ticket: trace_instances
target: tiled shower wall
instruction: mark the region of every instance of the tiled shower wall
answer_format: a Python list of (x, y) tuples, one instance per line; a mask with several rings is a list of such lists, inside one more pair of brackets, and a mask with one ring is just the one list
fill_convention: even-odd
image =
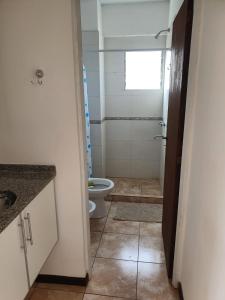
[[(162, 117), (163, 89), (159, 90), (137, 91), (125, 90), (125, 52), (107, 52), (105, 55), (105, 89), (106, 111), (106, 175), (114, 177), (149, 178), (159, 178), (160, 174), (160, 164), (161, 140), (154, 140), (154, 136), (162, 134), (162, 130), (159, 124)], [(149, 37), (147, 39), (143, 38), (122, 38), (109, 38), (105, 39), (105, 49), (121, 48), (124, 49), (134, 47), (140, 48), (161, 47), (165, 47), (165, 39), (151, 41)]]
[(83, 62), (86, 68), (87, 75), (88, 97), (91, 126), (91, 135), (92, 153), (93, 175), (95, 177), (105, 177), (105, 125), (102, 121), (105, 116), (105, 103), (104, 80), (104, 54), (97, 51), (98, 49), (103, 47), (101, 37), (99, 31), (82, 31)]

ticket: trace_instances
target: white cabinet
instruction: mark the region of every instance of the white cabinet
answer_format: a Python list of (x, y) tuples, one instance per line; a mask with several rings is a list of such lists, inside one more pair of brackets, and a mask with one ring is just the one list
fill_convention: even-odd
[(29, 288), (33, 283), (38, 275), (41, 268), (52, 250), (58, 239), (55, 201), (54, 192), (54, 183), (52, 180), (40, 193), (4, 231), (0, 235), (0, 300), (23, 300), (29, 290)]
[(29, 288), (28, 285), (26, 265), (24, 248), (25, 242), (22, 233), (21, 228), (21, 224), (20, 215), (0, 234), (0, 299), (9, 300), (22, 300), (27, 293)]
[(54, 194), (54, 185), (51, 181), (42, 191), (26, 208), (22, 213), (23, 221), (24, 219), (27, 253), (27, 257), (28, 273), (29, 277), (30, 285), (32, 285), (40, 271), (40, 270), (50, 253), (57, 241), (57, 229), (56, 212)]

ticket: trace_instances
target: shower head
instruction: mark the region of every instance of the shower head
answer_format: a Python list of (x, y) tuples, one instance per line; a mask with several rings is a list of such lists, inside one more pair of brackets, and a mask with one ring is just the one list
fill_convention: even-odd
[(158, 39), (160, 35), (164, 32), (170, 33), (168, 32), (170, 32), (170, 28), (164, 30), (162, 30), (158, 32), (155, 36), (155, 39)]

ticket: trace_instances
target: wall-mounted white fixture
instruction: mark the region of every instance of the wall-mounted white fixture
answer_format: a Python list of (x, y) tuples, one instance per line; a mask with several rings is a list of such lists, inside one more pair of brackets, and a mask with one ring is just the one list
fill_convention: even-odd
[(42, 85), (43, 85), (43, 81), (42, 79), (44, 76), (44, 71), (41, 69), (37, 69), (34, 74), (34, 80), (31, 80), (31, 83), (35, 85), (35, 84)]

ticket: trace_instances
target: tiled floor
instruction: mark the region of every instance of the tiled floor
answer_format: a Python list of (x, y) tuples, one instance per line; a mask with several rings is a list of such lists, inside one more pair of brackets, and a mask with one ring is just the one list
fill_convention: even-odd
[(158, 179), (143, 179), (125, 178), (121, 178), (116, 177), (110, 179), (114, 181), (115, 186), (114, 190), (107, 196), (107, 200), (112, 201), (138, 202), (149, 203), (157, 203), (161, 204), (163, 202), (163, 198), (161, 190), (160, 183)]
[(114, 221), (113, 217), (116, 209), (117, 203), (106, 202), (108, 209), (108, 216), (103, 219), (91, 219), (91, 248), (93, 268), (92, 277), (87, 287), (56, 285), (37, 284), (29, 300), (123, 300), (127, 299), (150, 300), (175, 300), (179, 299), (178, 295), (176, 290), (172, 288), (168, 282), (164, 261), (164, 254), (162, 246), (161, 228), (161, 224), (157, 223), (145, 223), (125, 221)]

